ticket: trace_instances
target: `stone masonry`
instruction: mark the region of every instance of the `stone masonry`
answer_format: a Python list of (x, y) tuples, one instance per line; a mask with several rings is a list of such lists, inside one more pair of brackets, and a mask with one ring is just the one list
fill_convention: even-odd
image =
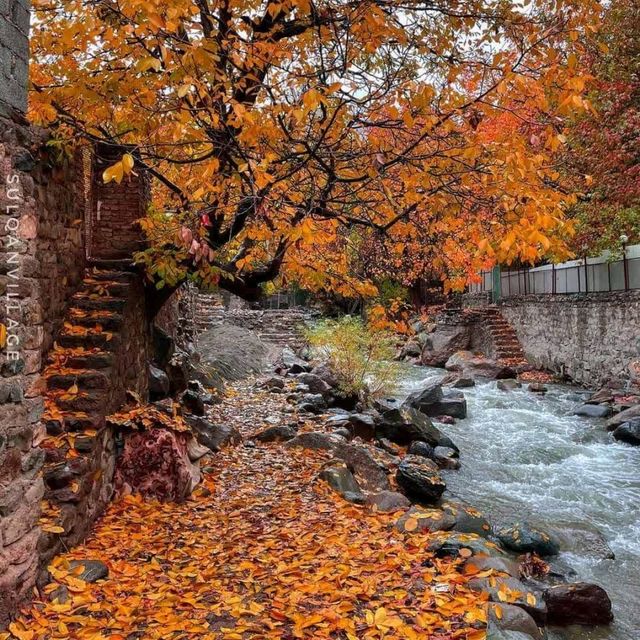
[(500, 306), (503, 315), (514, 328), (529, 360), (532, 364), (566, 376), (578, 383), (591, 387), (609, 384), (618, 387), (640, 387), (640, 291), (565, 295), (539, 295), (505, 299)]
[(27, 100), (27, 87), (29, 48), (28, 42), (29, 24), (29, 2), (25, 0), (0, 0), (0, 115), (7, 115), (15, 111), (22, 113), (26, 112)]

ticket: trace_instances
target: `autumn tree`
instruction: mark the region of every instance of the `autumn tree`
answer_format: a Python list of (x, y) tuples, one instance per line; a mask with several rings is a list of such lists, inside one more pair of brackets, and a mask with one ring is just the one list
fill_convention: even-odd
[[(155, 179), (153, 206), (143, 223), (150, 245), (139, 258), (159, 286), (173, 286), (189, 274), (249, 298), (258, 297), (262, 284), (276, 277), (313, 289), (328, 287), (342, 293), (370, 294), (372, 285), (349, 268), (354, 238), (373, 235), (389, 255), (413, 254), (453, 286), (460, 286), (479, 268), (496, 261), (531, 260), (548, 253), (564, 254), (565, 212), (573, 197), (557, 187), (558, 174), (549, 157), (563, 142), (559, 117), (587, 107), (575, 51), (598, 22), (599, 6), (593, 0), (174, 0), (35, 0), (31, 113), (36, 122), (56, 126), (62, 147), (79, 138), (129, 150), (105, 175), (106, 180), (123, 180), (129, 171), (145, 170)], [(482, 123), (506, 116), (521, 124), (486, 135)], [(535, 121), (537, 140), (532, 151), (530, 125)]]
[(569, 127), (570, 148), (566, 151), (567, 171), (574, 180), (575, 189), (583, 192), (579, 202), (571, 213), (577, 221), (577, 233), (573, 241), (575, 252), (597, 254), (606, 249), (617, 250), (620, 246), (620, 236), (624, 234), (633, 242), (640, 242), (640, 5), (633, 0), (613, 0), (606, 8), (603, 25), (596, 37), (584, 51), (583, 62), (592, 78), (587, 89), (596, 111), (578, 116)]

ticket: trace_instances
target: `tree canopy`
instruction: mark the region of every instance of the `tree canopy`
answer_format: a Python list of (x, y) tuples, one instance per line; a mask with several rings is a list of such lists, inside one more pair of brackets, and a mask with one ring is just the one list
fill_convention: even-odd
[(348, 265), (357, 249), (375, 242), (390, 269), (410, 253), (412, 269), (438, 274), (452, 287), (461, 287), (478, 269), (491, 263), (566, 255), (565, 239), (572, 230), (564, 211), (576, 198), (561, 187), (553, 155), (564, 143), (563, 118), (578, 110), (590, 110), (576, 54), (600, 18), (596, 0), (207, 0), (35, 0), (31, 113), (36, 122), (57, 126), (59, 143), (66, 146), (79, 138), (127, 147), (128, 154), (105, 172), (105, 179), (120, 181), (131, 171), (146, 170), (154, 179), (154, 204), (143, 224), (151, 245), (140, 258), (159, 285), (174, 285), (190, 274), (249, 298), (259, 296), (261, 284), (277, 277), (312, 289), (326, 287), (344, 294), (372, 292), (371, 281), (354, 276)]

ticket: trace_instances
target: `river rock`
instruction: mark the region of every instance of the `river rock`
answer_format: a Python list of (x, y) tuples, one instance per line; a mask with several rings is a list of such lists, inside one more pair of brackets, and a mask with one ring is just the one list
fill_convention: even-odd
[(465, 572), (468, 571), (470, 575), (480, 573), (487, 570), (503, 573), (511, 577), (520, 578), (520, 572), (518, 563), (508, 558), (504, 557), (486, 556), (478, 555), (469, 559), (465, 564)]
[(637, 404), (615, 415), (607, 421), (606, 425), (608, 430), (613, 431), (619, 426), (629, 421), (634, 418), (640, 418), (640, 404)]
[(414, 505), (404, 514), (397, 520), (395, 526), (399, 531), (408, 533), (419, 532), (448, 531), (455, 525), (455, 518), (449, 513), (441, 509), (435, 508), (428, 508), (417, 505)]
[(365, 501), (365, 497), (357, 481), (345, 463), (341, 461), (333, 461), (319, 473), (319, 477), (326, 482), (332, 489), (346, 500), (358, 504), (363, 504)]
[(349, 429), (352, 438), (359, 437), (364, 440), (373, 440), (376, 430), (376, 424), (373, 416), (367, 413), (343, 413), (330, 417), (326, 422), (331, 426), (337, 426)]
[(501, 379), (514, 378), (516, 373), (512, 368), (490, 359), (483, 356), (476, 355), (469, 351), (458, 351), (450, 357), (445, 364), (445, 368), (450, 371), (456, 371), (460, 372), (466, 377), (478, 377), (492, 379)]
[(458, 453), (451, 448), (438, 446), (434, 448), (432, 459), (435, 461), (439, 468), (444, 469), (456, 470), (460, 468), (460, 461), (458, 458)]
[(596, 527), (587, 522), (582, 521), (578, 522), (564, 522), (555, 524), (550, 528), (550, 532), (559, 545), (562, 551), (605, 559), (614, 559), (615, 555), (606, 540), (602, 532)]
[(427, 443), (422, 441), (415, 441), (410, 444), (407, 454), (421, 456), (426, 458), (433, 459), (434, 453), (434, 447)]
[(520, 607), (508, 604), (501, 603), (497, 603), (488, 607), (486, 640), (542, 640), (544, 635), (530, 614)]
[(463, 534), (472, 534), (487, 538), (493, 534), (491, 525), (481, 512), (469, 506), (462, 503), (447, 501), (442, 504), (442, 508), (444, 512), (451, 515), (454, 519), (453, 530)]
[(390, 490), (390, 484), (387, 475), (387, 470), (384, 465), (375, 459), (372, 453), (366, 446), (352, 443), (345, 443), (337, 446), (334, 452), (335, 456), (345, 462), (349, 468), (356, 476), (364, 488), (369, 491), (377, 491)]
[(421, 391), (411, 394), (405, 401), (404, 405), (418, 410), (426, 415), (431, 417), (442, 416), (448, 416), (456, 418), (465, 418), (467, 413), (466, 401), (461, 391), (450, 391), (446, 394), (443, 393), (442, 386), (438, 383), (434, 383), (429, 385)]
[(612, 410), (610, 406), (602, 404), (584, 404), (575, 409), (574, 415), (586, 417), (599, 418), (604, 418), (608, 417), (612, 414)]
[(594, 584), (580, 582), (569, 584), (559, 585), (548, 588), (544, 593), (544, 597), (548, 610), (548, 623), (558, 625), (568, 625), (575, 624), (586, 625), (609, 624), (613, 619), (611, 602), (604, 589)]
[(288, 424), (284, 425), (277, 425), (269, 427), (260, 432), (256, 433), (252, 438), (254, 440), (265, 443), (276, 442), (283, 442), (288, 441), (296, 437), (298, 430), (297, 425)]
[(587, 401), (588, 404), (597, 404), (608, 403), (612, 402), (614, 398), (614, 394), (612, 389), (608, 388), (603, 388), (590, 395)]
[[(505, 557), (504, 552), (496, 545), (478, 535), (454, 532), (435, 532), (427, 545), (427, 549), (433, 552), (439, 557), (459, 557), (461, 549), (467, 549), (473, 557), (478, 556)], [(466, 557), (469, 552), (463, 552)]]
[(301, 447), (306, 449), (319, 450), (333, 450), (347, 441), (344, 438), (336, 434), (321, 432), (305, 432), (298, 435), (286, 443), (285, 447)]
[(289, 373), (294, 373), (307, 372), (311, 370), (311, 367), (308, 362), (298, 357), (292, 349), (286, 346), (282, 351), (280, 356), (280, 360)]
[(549, 388), (545, 385), (541, 383), (536, 382), (532, 382), (527, 387), (530, 392), (534, 393), (543, 394), (547, 393), (548, 389)]
[(380, 421), (376, 426), (376, 438), (386, 438), (397, 444), (405, 446), (410, 444), (416, 440), (426, 442), (432, 446), (446, 446), (458, 450), (452, 440), (439, 431), (425, 414), (411, 407), (402, 406), (383, 412)]
[(640, 445), (640, 418), (635, 418), (618, 426), (613, 432), (613, 437), (617, 440), (633, 445), (638, 446)]
[(559, 544), (546, 533), (525, 522), (517, 522), (511, 526), (499, 530), (496, 535), (504, 547), (517, 553), (521, 553), (534, 552), (541, 556), (557, 555), (559, 552)]
[(446, 487), (444, 482), (439, 475), (437, 465), (432, 461), (419, 456), (408, 455), (402, 461), (398, 467), (396, 475), (396, 479), (398, 484), (406, 495), (421, 502), (430, 503), (434, 503), (440, 498)]
[(376, 512), (389, 513), (408, 509), (411, 505), (411, 504), (407, 497), (400, 493), (395, 491), (386, 490), (378, 493), (372, 494), (367, 497), (367, 504)]
[(326, 401), (322, 394), (305, 393), (300, 397), (298, 405), (301, 411), (318, 414), (323, 412), (327, 407)]
[(505, 391), (512, 391), (516, 389), (519, 389), (523, 386), (520, 382), (514, 379), (506, 379), (504, 380), (498, 380), (496, 386), (498, 390)]
[(543, 592), (536, 589), (530, 588), (514, 577), (495, 577), (489, 578), (475, 578), (469, 581), (469, 588), (490, 594), (488, 600), (498, 603), (507, 603), (522, 608), (534, 619), (537, 624), (544, 625), (547, 619), (547, 607)]
[[(109, 570), (105, 563), (99, 560), (93, 559), (81, 560), (69, 560), (69, 567), (72, 572), (74, 577), (88, 583), (93, 583), (99, 580), (108, 578), (109, 574)], [(76, 573), (77, 568), (82, 566), (82, 570), (80, 573)]]
[(320, 363), (314, 367), (311, 371), (311, 373), (320, 378), (328, 385), (333, 388), (338, 387), (338, 380), (327, 363)]

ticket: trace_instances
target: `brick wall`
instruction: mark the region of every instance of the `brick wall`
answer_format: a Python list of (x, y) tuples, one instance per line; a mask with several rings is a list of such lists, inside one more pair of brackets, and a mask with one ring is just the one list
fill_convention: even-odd
[(28, 41), (29, 25), (29, 0), (0, 0), (0, 114), (7, 115), (12, 109), (24, 114), (27, 104), (27, 90), (29, 47)]
[(143, 238), (141, 230), (136, 223), (145, 213), (149, 189), (148, 182), (141, 173), (132, 173), (125, 177), (121, 183), (112, 182), (105, 184), (101, 177), (104, 169), (120, 158), (125, 150), (118, 149), (98, 147), (94, 163), (94, 173), (93, 212), (90, 225), (89, 253), (93, 259), (130, 259), (133, 253), (143, 248)]
[(529, 361), (536, 365), (552, 371), (565, 374), (578, 383), (591, 387), (607, 384), (623, 387), (631, 385), (640, 387), (640, 292), (620, 292), (616, 293), (526, 296), (506, 299), (500, 306), (502, 313), (515, 330)]

